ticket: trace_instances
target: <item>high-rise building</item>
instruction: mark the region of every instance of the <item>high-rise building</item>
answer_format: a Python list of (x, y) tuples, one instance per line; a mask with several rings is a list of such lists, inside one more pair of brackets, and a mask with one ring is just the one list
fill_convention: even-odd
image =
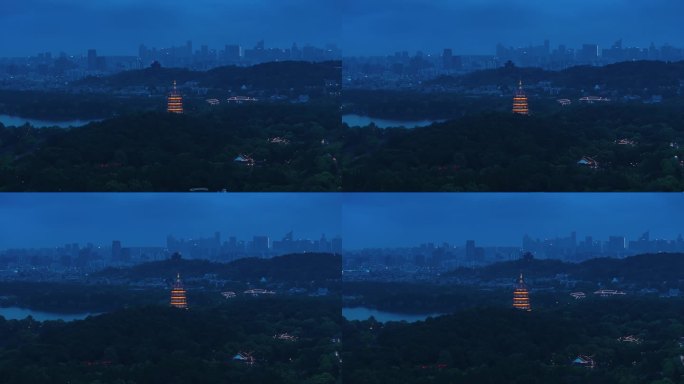
[(96, 49), (89, 49), (88, 52), (87, 57), (88, 69), (91, 70), (96, 70), (97, 68), (97, 58), (98, 60)]
[(513, 307), (522, 310), (531, 311), (530, 299), (529, 298), (529, 293), (523, 278), (523, 274), (521, 273), (517, 284), (513, 294)]
[(240, 60), (242, 56), (242, 47), (239, 45), (226, 45), (225, 48), (225, 59), (230, 62), (235, 62), (240, 61)]
[(452, 68), (453, 58), (453, 53), (452, 49), (446, 48), (445, 48), (443, 52), (442, 58), (443, 64), (443, 68), (447, 70)]
[(318, 243), (319, 247), (319, 252), (331, 252), (331, 245), (330, 241), (328, 241), (325, 235), (326, 234), (322, 234), (320, 239)]
[(465, 252), (465, 256), (467, 260), (473, 260), (475, 257), (475, 241), (473, 240), (468, 240), (466, 241)]
[(112, 243), (112, 248), (111, 257), (112, 261), (117, 261), (121, 259), (122, 251), (121, 241), (115, 240)]
[(339, 236), (337, 236), (331, 240), (331, 251), (334, 253), (342, 254), (342, 238)]
[(621, 257), (625, 255), (624, 254), (626, 249), (626, 240), (624, 236), (610, 236), (604, 248), (605, 253), (609, 253), (613, 256)]
[(263, 253), (265, 253), (269, 251), (269, 247), (270, 241), (268, 236), (253, 236), (253, 238), (252, 247), (254, 252)]
[(186, 43), (185, 49), (184, 56), (188, 58), (192, 56), (193, 50), (192, 45), (192, 41), (188, 40)]
[(171, 291), (170, 304), (173, 307), (187, 309), (188, 307), (187, 302), (186, 291), (182, 283), (180, 277), (179, 273)]
[(529, 115), (528, 102), (527, 97), (523, 89), (522, 84), (520, 80), (518, 88), (515, 93), (513, 100), (513, 105), (512, 112), (516, 114)]
[(171, 113), (179, 113), (179, 114), (183, 113), (182, 97), (180, 93), (176, 87), (176, 81), (174, 81), (172, 90), (167, 97), (167, 111)]
[(484, 261), (485, 257), (485, 249), (482, 247), (476, 247), (474, 240), (467, 240), (465, 247), (465, 255), (466, 261), (471, 262), (477, 262), (479, 263)]
[(596, 61), (598, 57), (599, 48), (597, 44), (583, 44), (582, 48), (577, 54), (577, 60), (586, 63), (592, 63)]

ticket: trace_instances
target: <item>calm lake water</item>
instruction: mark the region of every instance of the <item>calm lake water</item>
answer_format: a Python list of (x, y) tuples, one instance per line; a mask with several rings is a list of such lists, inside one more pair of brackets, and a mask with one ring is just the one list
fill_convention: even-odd
[(442, 120), (425, 120), (415, 121), (395, 120), (375, 118), (371, 117), (353, 114), (346, 114), (342, 116), (342, 121), (352, 128), (356, 126), (361, 127), (366, 126), (373, 123), (380, 128), (400, 127), (411, 128), (427, 126), (433, 123), (444, 121)]
[(434, 317), (442, 315), (438, 313), (426, 314), (405, 314), (382, 311), (364, 307), (342, 307), (342, 314), (348, 321), (358, 320), (366, 320), (372, 316), (379, 322), (398, 321), (415, 322), (424, 320), (429, 317)]
[(58, 121), (35, 119), (0, 114), (0, 123), (6, 126), (21, 126), (27, 123), (36, 128), (52, 127), (56, 126), (61, 128), (76, 127), (80, 127), (97, 120), (80, 120)]
[(66, 314), (38, 311), (24, 308), (14, 307), (0, 307), (0, 316), (4, 317), (7, 320), (20, 320), (24, 319), (30, 315), (33, 319), (38, 321), (55, 320), (71, 321), (83, 319), (91, 315), (97, 315), (97, 313)]

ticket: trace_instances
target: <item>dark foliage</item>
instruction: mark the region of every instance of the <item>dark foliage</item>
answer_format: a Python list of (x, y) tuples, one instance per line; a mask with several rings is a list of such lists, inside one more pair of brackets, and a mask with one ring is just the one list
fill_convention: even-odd
[[(381, 129), (372, 126), (349, 130), (345, 142), (345, 167), (343, 188), (348, 191), (637, 191), (672, 191), (684, 189), (684, 169), (680, 161), (684, 155), (677, 145), (684, 142), (683, 114), (680, 106), (623, 105), (577, 106), (551, 113), (532, 116), (517, 116), (508, 112), (479, 114), (415, 129)], [(586, 156), (596, 159), (599, 166), (595, 169), (580, 165), (578, 161)], [(615, 142), (621, 139), (633, 140), (634, 145), (620, 145)]]
[(0, 90), (0, 113), (15, 116), (20, 116), (60, 121), (64, 120), (93, 119), (101, 119), (114, 116), (118, 114), (124, 114), (149, 110), (159, 110), (164, 102), (163, 96), (153, 97), (128, 97), (124, 98), (106, 94), (76, 94), (49, 92), (5, 90)]
[[(98, 313), (128, 307), (150, 305), (163, 305), (168, 303), (169, 295), (168, 289), (148, 289), (144, 290), (134, 289), (118, 285), (94, 285), (84, 286), (83, 284), (71, 283), (1, 282), (0, 287), (1, 296), (0, 307), (13, 306), (58, 313)], [(193, 292), (193, 296), (202, 296), (200, 292)]]
[[(119, 311), (68, 323), (51, 321), (39, 323), (31, 319), (7, 321), (0, 317), (0, 375), (3, 383), (195, 383), (233, 382), (238, 383), (283, 383), (332, 384), (338, 381), (339, 364), (334, 354), (336, 346), (330, 339), (339, 335), (339, 301), (332, 299), (310, 299), (261, 298), (231, 301), (218, 307), (183, 310), (161, 307), (146, 307)], [(232, 361), (232, 357), (241, 351), (253, 353), (257, 363), (250, 365)], [(287, 332), (299, 338), (295, 341), (274, 340), (273, 334)]]
[[(425, 283), (383, 282), (369, 281), (367, 282), (344, 282), (342, 286), (343, 292), (343, 304), (348, 307), (364, 307), (399, 313), (415, 313), (419, 314), (456, 312), (475, 307), (505, 307), (511, 303), (510, 289), (484, 290), (479, 288), (460, 285), (441, 285)], [(534, 298), (537, 305), (538, 298)]]
[[(232, 191), (337, 191), (341, 184), (337, 161), (342, 135), (337, 105), (324, 103), (311, 105), (270, 104), (227, 106), (192, 115), (181, 116), (155, 112), (142, 113), (115, 118), (73, 129), (34, 129), (28, 126), (16, 128), (0, 127), (0, 190), (11, 191), (187, 191), (192, 188), (207, 188), (213, 191), (225, 189)], [(254, 160), (253, 165), (233, 161), (240, 154), (250, 155)], [(282, 137), (290, 141), (286, 144), (270, 143), (268, 138)]]
[[(630, 298), (626, 299), (590, 300), (563, 305), (555, 309), (524, 312), (512, 309), (483, 308), (469, 310), (412, 324), (396, 323), (379, 324), (373, 319), (362, 322), (343, 322), (345, 368), (343, 372), (343, 381), (357, 383), (455, 383), (598, 383), (604, 384), (643, 383), (681, 383), (684, 369), (680, 361), (681, 348), (676, 342), (684, 333), (684, 324), (681, 320), (681, 300), (651, 300)], [(597, 364), (594, 369), (572, 365), (572, 361), (579, 355), (591, 356)], [(641, 343), (619, 342), (618, 337), (633, 335), (640, 339)]]

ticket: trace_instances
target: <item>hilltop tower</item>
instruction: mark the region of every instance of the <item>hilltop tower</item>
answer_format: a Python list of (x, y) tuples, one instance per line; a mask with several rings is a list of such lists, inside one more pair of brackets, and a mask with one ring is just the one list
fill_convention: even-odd
[(513, 105), (512, 112), (515, 114), (528, 115), (529, 113), (528, 104), (528, 100), (522, 86), (522, 81), (520, 81), (518, 88), (515, 93), (513, 100)]
[(168, 94), (167, 99), (167, 111), (170, 113), (176, 113), (183, 114), (183, 106), (182, 97), (180, 93), (176, 87), (176, 82), (174, 79), (172, 91)]
[(522, 272), (521, 273), (516, 287), (513, 293), (513, 307), (517, 309), (531, 311), (531, 307), (529, 297), (529, 293), (524, 281)]
[(186, 291), (184, 288), (180, 278), (180, 274), (179, 273), (171, 291), (170, 304), (173, 307), (187, 309), (188, 307), (187, 302)]

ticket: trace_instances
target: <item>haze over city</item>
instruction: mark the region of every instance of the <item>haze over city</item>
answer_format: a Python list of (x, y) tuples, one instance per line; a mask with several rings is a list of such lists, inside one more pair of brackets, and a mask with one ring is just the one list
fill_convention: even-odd
[(340, 233), (340, 196), (336, 194), (292, 194), (282, 193), (260, 194), (104, 194), (96, 193), (74, 194), (6, 194), (0, 198), (0, 249), (52, 247), (74, 242), (111, 245), (112, 240), (120, 240), (127, 245), (164, 245), (168, 235), (186, 238), (211, 236), (216, 231), (243, 239), (250, 239), (255, 235), (266, 235), (278, 240), (292, 230), (296, 238), (319, 239), (323, 233), (332, 238)]
[(684, 31), (680, 28), (684, 2), (673, 0), (634, 1), (610, 0), (562, 0), (550, 2), (541, 0), (436, 0), (427, 2), (416, 0), (382, 0), (370, 1), (350, 0), (344, 2), (343, 11), (342, 46), (345, 56), (360, 56), (385, 55), (400, 51), (435, 53), (441, 52), (443, 48), (452, 48), (456, 54), (493, 54), (497, 43), (507, 46), (527, 46), (548, 39), (552, 45), (565, 44), (571, 47), (578, 47), (585, 43), (593, 43), (605, 48), (610, 46), (615, 40), (623, 39), (627, 45), (647, 48), (651, 42), (679, 46), (684, 45)]
[(574, 193), (535, 194), (525, 193), (424, 194), (400, 194), (352, 194), (344, 196), (342, 219), (345, 249), (410, 247), (429, 242), (463, 245), (466, 240), (473, 239), (481, 246), (520, 245), (525, 233), (534, 238), (545, 238), (564, 237), (576, 230), (578, 237), (592, 236), (596, 239), (604, 239), (617, 234), (634, 240), (649, 230), (652, 238), (675, 239), (684, 229), (679, 223), (681, 214), (684, 210), (684, 194), (606, 193)]
[(166, 1), (154, 0), (142, 2), (127, 0), (106, 0), (100, 1), (76, 0), (8, 0), (3, 2), (3, 10), (0, 16), (1, 30), (5, 36), (13, 37), (3, 39), (1, 53), (4, 57), (33, 55), (40, 51), (65, 52), (75, 54), (94, 48), (107, 55), (134, 55), (139, 44), (161, 47), (166, 47), (180, 44), (192, 39), (197, 45), (204, 44), (215, 47), (222, 47), (226, 44), (235, 43), (250, 47), (260, 40), (265, 40), (267, 47), (289, 47), (294, 43), (320, 46), (338, 42), (341, 25), (340, 1), (334, 0), (317, 1), (309, 0), (282, 1), (272, 0), (236, 0), (226, 1), (208, 0), (186, 1), (170, 0)]

